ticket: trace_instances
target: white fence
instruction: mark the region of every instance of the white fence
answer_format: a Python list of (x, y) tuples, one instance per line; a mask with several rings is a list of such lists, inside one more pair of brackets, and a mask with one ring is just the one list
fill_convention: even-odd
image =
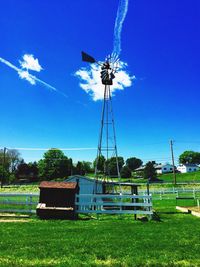
[[(94, 194), (84, 194), (76, 195), (76, 212), (78, 213), (115, 214), (139, 214), (152, 215), (152, 199), (151, 195), (140, 195), (142, 196), (134, 195), (126, 195)], [(36, 206), (38, 203), (39, 193), (0, 193), (0, 213), (36, 213)], [(81, 200), (81, 202), (78, 201)]]
[[(153, 199), (156, 200), (161, 199), (159, 200), (168, 199), (176, 199), (176, 198), (181, 196), (181, 195), (185, 194), (189, 195), (195, 199), (198, 199), (200, 196), (200, 188), (187, 188), (181, 187), (183, 188), (176, 188), (175, 187), (171, 188), (154, 189), (150, 189), (150, 193), (153, 195)], [(145, 190), (139, 190), (139, 194), (145, 194), (148, 192)]]
[(23, 193), (0, 193), (0, 213), (7, 213), (5, 212), (12, 213), (36, 213), (36, 211), (35, 207), (38, 203), (38, 200), (39, 194)]
[(84, 213), (107, 214), (133, 214), (137, 215), (138, 214), (151, 215), (153, 214), (152, 207), (152, 196), (150, 195), (123, 195), (103, 194), (83, 194), (79, 195), (76, 195), (76, 203), (75, 201), (77, 213)]
[[(191, 197), (193, 196), (196, 201), (200, 199), (200, 188), (193, 188), (189, 189), (183, 188), (168, 188), (164, 189), (158, 189), (150, 190), (150, 193), (154, 196), (147, 195), (147, 191), (139, 190), (139, 195), (131, 195), (125, 194), (121, 195), (103, 194), (86, 194), (76, 195), (76, 209), (78, 213), (115, 214), (143, 214), (152, 215), (152, 200), (163, 200), (167, 199), (176, 200), (177, 197), (181, 197), (181, 195), (185, 193), (190, 195)], [(39, 195), (38, 193), (0, 193), (0, 213), (10, 212), (17, 213), (36, 213), (36, 207), (38, 203)]]

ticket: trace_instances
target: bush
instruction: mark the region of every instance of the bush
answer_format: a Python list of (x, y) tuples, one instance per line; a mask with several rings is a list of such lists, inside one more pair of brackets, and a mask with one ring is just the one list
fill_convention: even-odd
[(122, 166), (121, 173), (121, 177), (124, 178), (130, 178), (131, 176), (131, 171), (128, 166), (124, 166), (123, 168)]

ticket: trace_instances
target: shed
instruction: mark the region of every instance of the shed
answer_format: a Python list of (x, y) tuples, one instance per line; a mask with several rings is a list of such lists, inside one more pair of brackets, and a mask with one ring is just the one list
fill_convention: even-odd
[(46, 219), (51, 218), (74, 219), (76, 218), (75, 207), (75, 197), (76, 195), (79, 191), (79, 187), (77, 183), (75, 182), (48, 182), (44, 181), (40, 183), (39, 188), (40, 190), (39, 203), (36, 210), (37, 214), (40, 218), (44, 218)]
[(69, 182), (77, 182), (79, 186), (79, 203), (80, 207), (83, 203), (87, 202), (91, 202), (91, 197), (89, 196), (82, 196), (80, 195), (90, 194), (88, 195), (97, 194), (104, 194), (105, 192), (105, 182), (101, 180), (94, 179), (87, 177), (79, 175), (70, 176), (70, 177), (64, 181)]
[(80, 194), (90, 194), (99, 193), (103, 194), (104, 192), (104, 186), (105, 182), (101, 180), (94, 179), (87, 177), (79, 175), (70, 176), (70, 177), (64, 181), (69, 182), (77, 182), (79, 186), (80, 190), (79, 191)]

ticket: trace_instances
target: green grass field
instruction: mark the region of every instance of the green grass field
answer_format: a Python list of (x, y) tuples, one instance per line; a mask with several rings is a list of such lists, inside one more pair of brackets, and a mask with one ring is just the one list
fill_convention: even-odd
[[(195, 171), (197, 172), (185, 173), (176, 173), (176, 179), (177, 183), (200, 183), (200, 171)], [(174, 183), (174, 180), (173, 173), (170, 173), (166, 174), (158, 175), (158, 178), (162, 180), (166, 183)], [(144, 183), (148, 180), (140, 178), (138, 179), (137, 179), (131, 178), (132, 182)], [(127, 179), (123, 179), (124, 181)]]
[[(175, 208), (176, 204), (175, 198), (176, 194), (163, 194), (159, 200), (159, 195), (153, 196), (153, 205), (154, 209), (160, 217), (161, 221), (153, 221), (143, 222), (139, 220), (135, 221), (132, 216), (100, 215), (98, 220), (94, 218), (82, 217), (78, 221), (51, 220), (47, 221), (38, 219), (35, 215), (28, 218), (23, 218), (23, 222), (20, 222), (21, 218), (15, 217), (7, 217), (0, 213), (0, 266), (4, 267), (17, 266), (80, 266), (155, 266), (200, 266), (200, 244), (199, 240), (200, 224), (200, 219), (189, 214), (177, 212)], [(29, 192), (38, 192), (38, 185), (27, 185), (29, 186), (7, 187), (0, 190), (0, 192), (19, 192), (24, 193)], [(198, 176), (200, 172), (179, 176), (185, 179), (193, 180), (194, 176)], [(181, 200), (181, 205), (190, 206), (194, 204), (193, 200)], [(158, 185), (150, 185), (151, 188), (164, 188), (169, 185)], [(181, 193), (189, 197), (192, 193)], [(194, 185), (187, 185), (186, 188), (194, 187)], [(165, 175), (166, 180), (172, 175)]]
[(200, 266), (200, 259), (199, 255), (200, 247), (199, 237), (200, 227), (200, 219), (191, 215), (176, 212), (175, 207), (175, 200), (155, 200), (154, 207), (161, 219), (161, 222), (156, 221), (144, 222), (133, 220), (133, 216), (100, 216), (100, 220), (83, 218), (77, 221), (63, 221), (59, 220), (43, 221), (34, 216), (25, 220), (25, 222), (5, 222), (5, 217), (1, 219), (0, 226), (0, 266), (6, 267), (15, 266), (111, 266)]

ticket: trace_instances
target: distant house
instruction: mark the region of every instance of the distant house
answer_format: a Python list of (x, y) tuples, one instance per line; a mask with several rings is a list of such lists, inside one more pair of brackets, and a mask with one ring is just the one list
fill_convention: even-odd
[(173, 172), (173, 165), (167, 163), (165, 164), (155, 164), (154, 166), (156, 170), (157, 174), (161, 174)]
[(144, 170), (145, 166), (146, 165), (144, 165), (140, 166), (140, 167), (135, 169), (134, 172), (140, 172)]
[(182, 173), (194, 172), (199, 170), (199, 169), (198, 165), (194, 164), (180, 164), (177, 168), (178, 171)]
[[(173, 165), (167, 163), (165, 164), (154, 164), (154, 168), (156, 169), (157, 174), (160, 174), (173, 172)], [(142, 166), (136, 169), (134, 170), (137, 171), (143, 171), (145, 167), (146, 166)]]

